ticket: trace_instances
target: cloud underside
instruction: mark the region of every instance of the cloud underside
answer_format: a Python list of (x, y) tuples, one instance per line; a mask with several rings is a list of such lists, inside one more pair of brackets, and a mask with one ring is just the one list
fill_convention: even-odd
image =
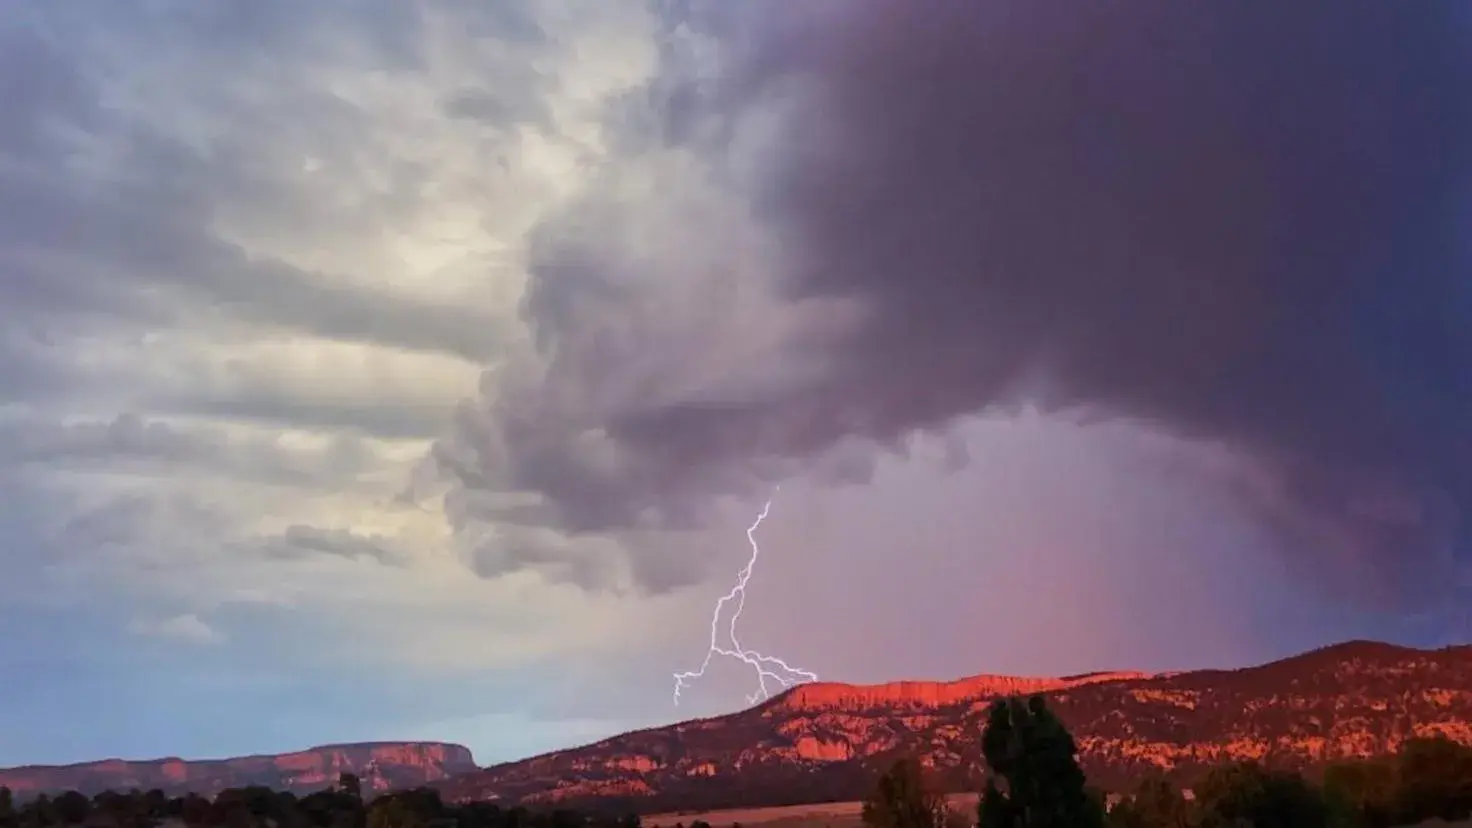
[(494, 383), (439, 445), (440, 465), (471, 491), (535, 493), (537, 522), (580, 533), (697, 523), (720, 495), (745, 495), (817, 463), (841, 480), (864, 480), (867, 457), (969, 415), (1028, 403), (1081, 420), (1124, 418), (1214, 449), (1205, 473), (1298, 560), (1356, 562), (1392, 595), (1431, 595), (1466, 558), (1466, 508), (1472, 501), (1472, 295), (1465, 238), (1472, 129), (1472, 53), (1458, 9), (1360, 3), (1246, 8), (1149, 3), (1090, 9), (867, 1), (727, 9), (692, 3), (682, 21), (696, 45), (664, 55), (664, 73), (626, 121), (658, 124), (594, 171), (589, 191), (533, 229), (526, 305), (538, 351)]
[[(668, 593), (706, 577), (706, 528), (789, 478), (852, 486), (872, 480), (880, 458), (971, 417), (1033, 406), (1082, 422), (1118, 418), (1189, 444), (1190, 472), (1249, 516), (1294, 560), (1353, 564), (1390, 597), (1432, 594), (1466, 558), (1466, 508), (1472, 500), (1472, 298), (1465, 261), (1472, 51), (1455, 9), (1365, 3), (1242, 9), (1145, 2), (1118, 9), (1011, 8), (882, 0), (601, 7), (572, 14), (560, 2), (295, 5), (274, 0), (246, 7), (62, 8), (34, 1), (0, 32), (0, 447), (5, 486), (25, 504), (26, 571), (93, 585), (125, 570), (174, 603), (160, 617), (200, 620), (229, 595), (289, 603), (327, 572), (350, 579), (342, 617), (358, 599), (395, 603), (454, 581), (455, 599), (473, 607), (534, 581), (554, 595)], [(953, 470), (973, 461), (953, 434), (943, 464)]]

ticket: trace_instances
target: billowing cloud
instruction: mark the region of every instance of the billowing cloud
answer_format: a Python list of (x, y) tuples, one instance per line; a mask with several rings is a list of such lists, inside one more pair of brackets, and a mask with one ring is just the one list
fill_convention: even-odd
[(640, 133), (581, 202), (538, 227), (526, 308), (540, 347), (529, 372), (491, 384), (481, 411), (457, 419), (459, 437), (478, 448), (449, 464), (466, 486), (534, 492), (559, 525), (575, 532), (692, 521), (713, 500), (808, 465), (859, 480), (863, 469), (828, 457), (856, 440), (901, 449), (916, 430), (941, 430), (965, 415), (1034, 403), (1083, 421), (1122, 417), (1188, 439), (1204, 449), (1196, 461), (1286, 549), (1325, 564), (1354, 562), (1395, 593), (1433, 588), (1466, 552), (1472, 491), (1472, 299), (1465, 237), (1472, 129), (1472, 53), (1458, 9), (1363, 3), (1242, 8), (1151, 3), (1088, 10), (864, 0), (784, 6), (758, 4), (718, 15), (698, 4), (681, 24), (704, 34), (720, 70), (669, 57), (666, 85), (630, 104), (663, 129)]
[[(495, 669), (542, 660), (616, 631), (580, 623), (591, 602), (570, 581), (601, 589), (627, 582), (632, 568), (617, 540), (603, 540), (576, 571), (538, 551), (569, 546), (556, 528), (457, 533), (442, 503), (401, 498), (483, 371), (496, 371), (529, 337), (516, 311), (524, 290), (525, 231), (578, 188), (578, 165), (599, 153), (603, 107), (653, 71), (652, 17), (642, 6), (567, 16), (560, 2), (434, 3), (408, 11), (394, 3), (302, 5), (272, 1), (214, 6), (19, 3), (0, 26), (0, 288), (0, 469), (6, 592), (34, 610), (83, 605), (129, 619), (116, 625), (160, 641), (202, 640), (207, 627), (221, 644), (246, 646), (263, 613), (289, 617), (296, 634), (269, 669), (321, 659), (307, 644), (356, 638), (382, 614), (392, 621), (372, 651), (326, 646), (352, 667), (408, 659), (427, 671)], [(536, 633), (487, 634), (510, 617), (541, 626)], [(598, 612), (618, 618), (629, 609), (611, 598)]]
[[(1348, 635), (1447, 636), (1437, 603), (1371, 618), (1337, 596), (1309, 598), (1264, 546), (1323, 553), (1328, 576), (1403, 595), (1455, 561), (1466, 509), (1467, 291), (1455, 282), (1466, 148), (1459, 22), (1441, 26), (1428, 8), (1336, 4), (1334, 12), (1160, 5), (1061, 12), (877, 0), (605, 3), (549, 0), (155, 2), (15, 0), (0, 21), (0, 619), (0, 671), (39, 679), (0, 687), (6, 762), (284, 749), (312, 742), (526, 728), (523, 741), (474, 743), (484, 761), (557, 746), (552, 740), (669, 718), (668, 673), (699, 663), (712, 602), (750, 555), (742, 529), (779, 482), (742, 638), (839, 680), (1232, 663)], [(711, 713), (749, 693), (740, 669), (726, 665), (676, 713)], [(1013, 635), (935, 635), (977, 617), (979, 600)], [(75, 688), (110, 686), (129, 717), (91, 710)]]

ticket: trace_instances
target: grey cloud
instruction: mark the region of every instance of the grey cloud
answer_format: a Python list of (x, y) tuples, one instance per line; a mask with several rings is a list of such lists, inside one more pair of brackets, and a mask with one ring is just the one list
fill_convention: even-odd
[(147, 422), (135, 415), (123, 414), (110, 421), (75, 424), (11, 422), (0, 424), (0, 459), (12, 463), (52, 463), (71, 459), (91, 461), (112, 459), (120, 455), (130, 455), (170, 461), (186, 460), (207, 450), (207, 442), (157, 422)]
[(496, 537), (475, 545), (469, 551), (469, 563), (472, 570), (482, 578), (494, 578), (513, 572), (526, 570), (535, 571), (550, 582), (573, 584), (590, 591), (612, 588), (616, 581), (616, 556), (582, 548), (582, 544), (555, 531), (542, 527), (509, 526), (501, 529)]
[(255, 382), (213, 392), (203, 391), (163, 395), (158, 402), (170, 410), (195, 415), (216, 416), (278, 426), (335, 431), (341, 430), (385, 439), (429, 439), (441, 433), (451, 420), (455, 406), (407, 401), (392, 398), (355, 400), (350, 397), (302, 394), (263, 382)]
[[(116, 549), (156, 543), (160, 537), (221, 537), (230, 521), (219, 509), (185, 495), (157, 496), (133, 492), (109, 498), (95, 504), (75, 504), (55, 530), (47, 533), (47, 546), (54, 559), (83, 558)], [(147, 565), (136, 560), (134, 565)]]
[(359, 560), (369, 560), (388, 566), (405, 566), (410, 556), (392, 540), (380, 535), (358, 533), (350, 530), (322, 528), (300, 524), (291, 525), (279, 536), (264, 539), (261, 546), (269, 556), (289, 560), (319, 554)]
[(446, 100), (444, 106), (446, 113), (452, 117), (485, 122), (504, 128), (510, 128), (520, 123), (544, 124), (551, 117), (540, 94), (540, 78), (530, 71), (522, 79), (524, 83), (509, 85), (516, 91), (515, 95), (491, 89), (473, 88), (461, 90)]
[(188, 468), (204, 469), (259, 483), (310, 486), (335, 486), (367, 469), (375, 458), (359, 439), (348, 436), (338, 438), (335, 446), (325, 452), (291, 452), (269, 439), (233, 439), (215, 427), (182, 427), (128, 413), (109, 419), (65, 423), (47, 420), (0, 420), (0, 470), (29, 468), (94, 470), (127, 468), (130, 464), (146, 464), (160, 470), (177, 472)]
[(334, 404), (293, 399), (279, 394), (269, 394), (259, 398), (212, 398), (181, 401), (177, 410), (251, 420), (266, 424), (303, 428), (351, 430), (386, 439), (427, 439), (437, 436), (449, 420), (451, 406), (411, 405), (396, 404), (392, 401), (376, 401), (368, 405), (347, 403)]
[(968, 466), (972, 460), (969, 448), (959, 433), (954, 432), (947, 434), (944, 441), (942, 467), (947, 473), (952, 474), (958, 472)]
[(827, 452), (814, 461), (812, 475), (816, 480), (833, 485), (863, 485), (872, 481), (877, 470), (878, 456), (872, 445), (859, 440), (839, 441)]
[[(8, 114), (0, 137), (0, 205), (0, 283), (9, 313), (24, 313), (55, 325), (85, 316), (93, 326), (103, 319), (147, 325), (201, 321), (218, 314), (332, 338), (396, 345), (408, 349), (445, 352), (480, 361), (495, 355), (503, 332), (478, 308), (424, 303), (368, 291), (276, 261), (254, 259), (215, 235), (209, 224), (220, 204), (262, 197), (251, 190), (262, 186), (255, 178), (227, 165), (248, 160), (229, 149), (212, 156), (100, 104), (99, 70), (82, 52), (69, 53), (28, 28), (4, 31), (7, 80), (0, 87), (0, 105)], [(289, 193), (275, 193), (275, 204), (290, 204)], [(98, 169), (102, 148), (113, 160)], [(323, 107), (317, 117), (331, 120), (334, 110)]]
[(482, 489), (462, 488), (451, 491), (445, 498), (445, 511), (463, 547), (466, 564), (480, 577), (491, 579), (522, 570), (535, 571), (551, 583), (570, 583), (590, 591), (618, 589), (621, 578), (618, 540), (605, 537), (575, 537), (558, 530), (557, 516), (545, 501), (533, 502)]
[[(481, 361), (495, 354), (500, 334), (493, 319), (475, 308), (431, 305), (333, 283), (327, 277), (299, 270), (280, 262), (250, 260), (242, 251), (215, 238), (198, 218), (209, 209), (195, 203), (204, 193), (127, 192), (128, 186), (106, 195), (80, 191), (79, 185), (64, 178), (42, 180), (33, 172), (11, 177), (0, 172), (0, 249), (8, 275), (1, 284), (14, 309), (37, 313), (111, 310), (146, 322), (181, 321), (217, 313), (330, 338), (394, 345), (413, 350), (446, 352)], [(180, 150), (140, 160), (159, 182), (195, 162)], [(50, 268), (31, 263), (44, 258), (56, 262)]]
[[(665, 508), (695, 509), (716, 493), (751, 489), (758, 462), (817, 458), (847, 438), (894, 446), (916, 429), (939, 429), (966, 414), (1028, 401), (1090, 419), (1123, 416), (1237, 452), (1268, 485), (1230, 485), (1288, 550), (1337, 545), (1375, 562), (1374, 572), (1407, 571), (1403, 593), (1429, 589), (1451, 550), (1465, 558), (1472, 491), (1472, 286), (1463, 229), (1472, 178), (1472, 55), (1457, 8), (1363, 2), (1241, 7), (1148, 2), (1092, 8), (860, 0), (742, 6), (738, 29), (757, 33), (711, 93), (678, 98), (694, 114), (704, 105), (764, 119), (752, 207), (777, 245), (784, 297), (857, 309), (847, 322), (766, 355), (765, 371), (780, 377), (787, 360), (818, 353), (825, 370), (712, 403), (648, 393), (605, 404), (595, 375), (572, 372), (566, 360), (597, 342), (606, 363), (699, 360), (699, 346), (650, 339), (648, 270), (678, 283), (719, 277), (675, 268), (647, 249), (631, 251), (616, 234), (544, 227), (527, 310), (548, 360), (539, 403), (519, 407), (514, 393), (501, 393), (461, 436), (484, 454), (459, 452), (463, 482), (544, 492), (567, 528), (587, 531), (628, 525)], [(719, 226), (675, 221), (663, 243), (705, 249), (723, 242)], [(708, 165), (728, 172), (737, 158), (715, 158)]]

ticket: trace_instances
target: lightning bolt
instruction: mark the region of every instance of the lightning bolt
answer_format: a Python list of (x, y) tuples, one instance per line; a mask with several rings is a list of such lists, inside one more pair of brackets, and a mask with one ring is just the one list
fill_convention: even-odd
[[(738, 573), (736, 583), (715, 605), (711, 619), (709, 647), (699, 668), (691, 672), (674, 673), (673, 700), (676, 707), (680, 703), (681, 691), (690, 687), (690, 682), (702, 677), (714, 658), (718, 656), (736, 659), (752, 667), (757, 677), (757, 691), (747, 697), (748, 705), (771, 696), (770, 682), (781, 689), (786, 689), (801, 683), (817, 681), (819, 676), (811, 672), (790, 666), (780, 658), (765, 655), (742, 646), (737, 635), (737, 625), (744, 608), (747, 586), (760, 553), (760, 548), (754, 534), (769, 514), (776, 490), (746, 532), (751, 551), (750, 557), (744, 568)], [(735, 609), (731, 614), (726, 636), (730, 647), (722, 646), (720, 635), (720, 619), (726, 606), (735, 601)]]

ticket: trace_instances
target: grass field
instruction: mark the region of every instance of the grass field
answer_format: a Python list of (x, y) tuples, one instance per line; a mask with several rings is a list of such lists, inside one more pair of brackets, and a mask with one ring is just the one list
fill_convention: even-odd
[[(688, 828), (696, 820), (706, 821), (714, 828), (729, 828), (734, 824), (767, 828), (857, 828), (860, 824), (861, 802), (845, 802), (749, 809), (737, 809), (700, 812), (660, 814), (646, 817), (641, 822), (650, 828), (670, 828), (681, 823)], [(972, 812), (976, 806), (977, 794), (958, 794), (949, 797), (951, 809)]]
[[(729, 828), (734, 824), (767, 828), (859, 828), (861, 803), (857, 802), (832, 803), (751, 809), (741, 809), (652, 815), (643, 819), (643, 825), (649, 828), (670, 828), (680, 823), (688, 828), (694, 821), (703, 820), (715, 828)], [(961, 794), (950, 797), (951, 810), (972, 814), (978, 797), (974, 794)], [(1472, 821), (1455, 822), (1429, 821), (1414, 828), (1472, 828)]]

